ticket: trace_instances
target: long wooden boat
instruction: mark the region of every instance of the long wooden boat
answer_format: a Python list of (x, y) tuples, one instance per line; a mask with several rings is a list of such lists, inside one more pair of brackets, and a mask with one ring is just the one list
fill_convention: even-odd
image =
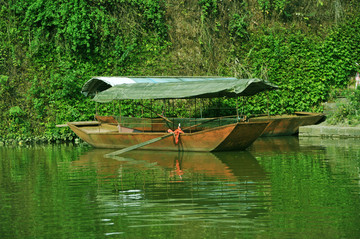
[[(155, 150), (184, 151), (207, 151), (205, 152), (216, 151), (243, 150), (250, 146), (262, 133), (267, 126), (269, 122), (241, 122), (217, 127), (190, 133), (187, 132), (181, 133), (177, 144), (173, 136), (164, 138), (162, 140), (144, 146), (140, 149)], [(153, 139), (168, 135), (170, 133), (160, 132), (142, 132), (130, 128), (120, 127), (107, 123), (103, 123), (96, 121), (90, 122), (68, 122), (67, 124), (76, 135), (89, 144), (97, 148), (125, 148), (146, 142)]]
[[(177, 126), (167, 127), (167, 130), (173, 129), (175, 132), (167, 133), (163, 128), (162, 130), (152, 128), (141, 131), (134, 127), (126, 127), (123, 123), (115, 124), (112, 122), (104, 123), (98, 122), (68, 122), (67, 125), (82, 139), (91, 145), (98, 148), (114, 148), (125, 149), (111, 153), (111, 155), (117, 155), (138, 148), (150, 150), (193, 151), (216, 151), (243, 150), (250, 146), (262, 133), (267, 126), (269, 122), (244, 122), (228, 123), (225, 125), (203, 129), (190, 126), (193, 130), (184, 132), (174, 130)], [(96, 77), (85, 83), (81, 93), (88, 95), (93, 95), (98, 92), (94, 97), (93, 100), (99, 103), (106, 103), (118, 100), (151, 100), (211, 98), (225, 97), (232, 98), (242, 96), (250, 96), (266, 90), (274, 90), (279, 87), (261, 79), (239, 79), (231, 77), (109, 77)], [(177, 137), (170, 137), (173, 133)], [(177, 135), (176, 132), (182, 132)]]
[[(232, 97), (234, 92), (236, 96), (252, 95), (265, 90), (273, 90), (277, 87), (264, 81), (256, 79), (243, 79), (239, 80), (229, 77), (94, 77), (85, 83), (82, 89), (82, 93), (86, 95), (93, 95), (97, 92), (101, 92), (108, 89), (108, 93), (103, 97), (99, 97), (98, 101), (106, 102), (115, 99), (133, 99), (131, 98), (143, 99), (146, 94), (146, 98), (180, 98), (203, 97), (206, 95), (209, 97), (228, 96)], [(300, 126), (312, 125), (320, 122), (325, 118), (324, 114), (319, 113), (297, 112), (295, 114), (287, 115), (263, 116), (251, 117), (246, 121), (253, 122), (258, 122), (269, 121), (269, 125), (264, 131), (262, 136), (287, 136), (297, 134)], [(132, 128), (144, 131), (165, 130), (171, 126), (160, 118), (154, 119), (138, 119), (134, 118), (128, 119), (124, 118), (121, 123), (123, 125), (128, 125)], [(232, 123), (239, 121), (235, 118), (222, 118), (218, 120), (211, 121), (211, 124), (203, 124), (193, 130), (202, 130)], [(176, 120), (172, 119), (175, 122), (172, 128), (179, 123), (185, 127), (194, 123), (203, 121), (208, 119), (189, 119), (190, 121), (183, 119)], [(170, 94), (166, 97), (162, 96), (164, 93), (164, 89), (171, 89), (168, 87), (163, 87), (160, 85), (169, 85), (170, 82), (180, 84), (180, 88), (176, 87), (176, 92), (170, 90)], [(149, 91), (144, 94), (142, 83), (147, 83), (152, 85), (152, 97), (149, 97)], [(113, 97), (112, 89), (117, 90), (116, 86), (124, 93), (120, 96)], [(232, 79), (240, 83), (229, 91), (228, 85), (232, 85)], [(202, 91), (189, 93), (186, 91), (192, 91), (195, 89), (205, 89)], [(212, 89), (207, 87), (215, 82), (217, 82)], [(105, 121), (102, 122), (114, 123), (117, 124), (117, 121)], [(127, 85), (133, 85), (133, 87), (124, 87)], [(182, 88), (183, 84), (187, 87)]]

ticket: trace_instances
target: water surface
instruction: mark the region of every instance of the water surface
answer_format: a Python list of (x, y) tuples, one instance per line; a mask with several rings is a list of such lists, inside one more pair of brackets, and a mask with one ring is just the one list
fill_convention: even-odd
[(54, 145), (23, 147), (0, 147), (0, 238), (319, 238), (360, 238), (360, 157), (359, 140), (322, 140), (310, 138), (281, 137), (259, 139), (246, 151), (214, 153), (192, 153), (133, 151), (119, 157), (105, 158), (104, 154), (113, 151), (68, 145)]

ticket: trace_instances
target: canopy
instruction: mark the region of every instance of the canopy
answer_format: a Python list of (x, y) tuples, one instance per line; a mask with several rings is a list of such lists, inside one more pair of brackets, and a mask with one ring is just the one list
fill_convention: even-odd
[(200, 98), (230, 97), (245, 96), (250, 96), (265, 90), (273, 90), (279, 87), (261, 79), (242, 79), (230, 78), (228, 79), (223, 79), (219, 80), (214, 79), (210, 80), (175, 82), (161, 83), (148, 83), (124, 84), (116, 85), (108, 89), (97, 94), (93, 100), (102, 103), (109, 102), (113, 100), (136, 99), (177, 99)]
[(121, 77), (117, 76), (103, 77), (100, 76), (92, 78), (84, 84), (81, 91), (85, 96), (92, 95), (92, 96), (113, 86), (123, 84), (146, 83), (163, 83), (178, 82), (201, 81), (218, 80), (222, 80), (237, 79), (232, 77), (205, 77), (207, 76), (201, 77), (164, 77), (160, 76), (152, 77), (143, 77), (139, 76), (135, 77)]

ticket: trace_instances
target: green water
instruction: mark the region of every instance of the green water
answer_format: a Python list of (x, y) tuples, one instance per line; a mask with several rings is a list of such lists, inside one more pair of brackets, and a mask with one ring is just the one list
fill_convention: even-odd
[(184, 153), (137, 151), (127, 153), (117, 158), (104, 158), (103, 155), (113, 151), (66, 145), (19, 147), (0, 147), (0, 238), (203, 238), (360, 238), (360, 140), (323, 140), (308, 138), (283, 137), (258, 139), (248, 151), (220, 153)]

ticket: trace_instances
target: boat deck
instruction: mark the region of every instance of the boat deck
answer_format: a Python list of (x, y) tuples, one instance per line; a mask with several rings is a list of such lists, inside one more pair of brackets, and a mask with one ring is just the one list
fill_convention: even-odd
[(77, 127), (81, 128), (81, 130), (82, 130), (89, 134), (96, 133), (130, 133), (143, 132), (138, 130), (125, 127), (119, 126), (115, 124), (109, 124), (107, 123), (103, 124), (99, 122), (96, 123), (98, 124), (91, 124), (87, 125), (85, 124), (81, 125), (77, 125)]

